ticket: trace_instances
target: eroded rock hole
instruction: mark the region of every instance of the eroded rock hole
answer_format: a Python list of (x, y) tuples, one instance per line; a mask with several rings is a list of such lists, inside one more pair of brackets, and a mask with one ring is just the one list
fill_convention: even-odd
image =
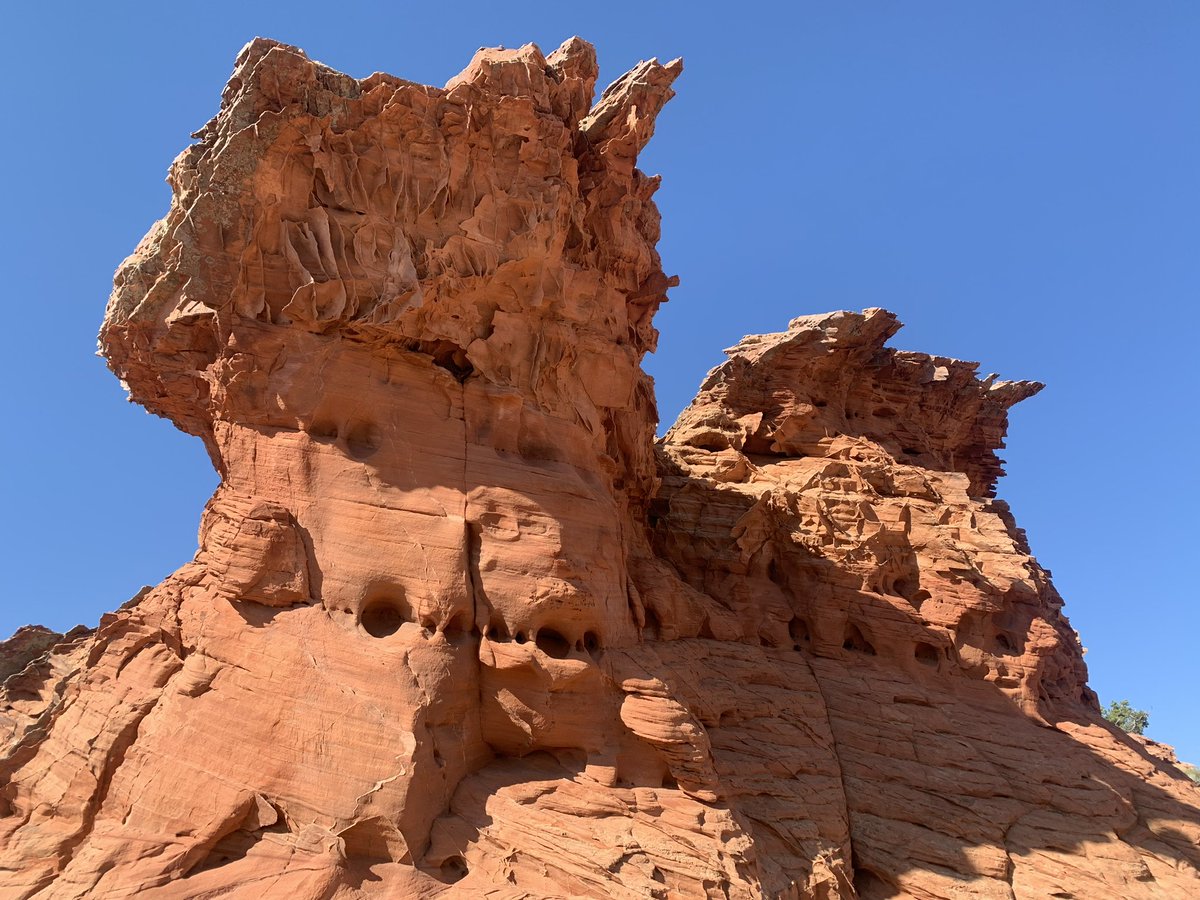
[(872, 656), (876, 655), (875, 649), (856, 625), (851, 624), (847, 627), (843, 644), (843, 649)]
[(933, 667), (937, 667), (941, 655), (936, 647), (928, 643), (922, 642), (917, 642), (914, 653), (916, 659), (923, 664)]
[(552, 658), (559, 659), (567, 658), (571, 649), (571, 642), (557, 631), (549, 628), (541, 628), (536, 632), (535, 644), (539, 650)]
[(460, 856), (453, 856), (446, 859), (440, 867), (440, 874), (443, 881), (450, 883), (455, 883), (461, 880), (467, 875), (469, 870), (465, 859)]
[(474, 372), (474, 368), (463, 352), (457, 351), (447, 358), (435, 359), (436, 364), (450, 372), (459, 382), (463, 382)]
[(371, 456), (378, 450), (381, 440), (379, 429), (374, 424), (366, 422), (358, 422), (351, 426), (348, 431), (346, 437), (347, 450), (352, 457), (361, 460)]
[(501, 619), (494, 619), (488, 624), (487, 635), (488, 639), (494, 642), (507, 642), (512, 639), (505, 624)]
[(1015, 652), (1014, 642), (1005, 633), (1000, 633), (995, 636), (995, 644), (1001, 654), (1008, 655), (1013, 655)]
[(655, 640), (659, 639), (661, 632), (661, 624), (657, 614), (651, 609), (645, 608), (645, 623), (643, 629), (643, 638), (647, 640)]
[(436, 365), (450, 373), (457, 381), (463, 382), (474, 372), (474, 368), (463, 349), (451, 341), (424, 341), (418, 342), (420, 351), (428, 354)]
[(589, 631), (585, 633), (583, 640), (583, 649), (589, 654), (594, 656), (600, 651), (601, 647), (599, 637), (593, 632)]
[(527, 634), (523, 631), (518, 631), (516, 634), (514, 639), (517, 644), (524, 644), (528, 641)]
[(687, 441), (688, 444), (699, 449), (717, 452), (724, 450), (729, 449), (730, 443), (728, 436), (722, 433), (714, 431), (707, 431), (691, 437)]
[(806, 620), (800, 617), (794, 617), (789, 624), (789, 634), (793, 643), (793, 649), (800, 650), (809, 645), (811, 638), (810, 628)]
[(853, 869), (853, 887), (856, 894), (862, 900), (888, 900), (899, 895), (892, 886), (874, 871), (862, 866), (858, 866)]
[(572, 221), (568, 229), (566, 238), (564, 242), (564, 250), (571, 251), (580, 249), (584, 244), (584, 237), (583, 233), (576, 223)]
[(921, 589), (917, 578), (903, 577), (895, 580), (891, 593), (906, 600), (918, 609), (925, 600), (931, 599), (931, 595), (928, 591)]
[(379, 639), (397, 633), (406, 620), (404, 608), (398, 601), (377, 600), (371, 602), (363, 609), (360, 619), (361, 626), (372, 636)]
[(462, 636), (466, 631), (465, 614), (459, 613), (452, 617), (445, 627), (443, 633), (448, 640), (454, 640)]

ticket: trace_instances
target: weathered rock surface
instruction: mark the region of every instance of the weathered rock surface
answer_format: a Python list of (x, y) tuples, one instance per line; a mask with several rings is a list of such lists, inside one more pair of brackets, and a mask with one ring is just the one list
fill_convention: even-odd
[(101, 335), (102, 350), (137, 402), (203, 439), (223, 480), (204, 513), (196, 559), (83, 634), (47, 649), (0, 648), (11, 674), (0, 693), (0, 897), (144, 897), (1182, 897), (1200, 894), (1200, 791), (1173, 766), (1101, 720), (1063, 604), (994, 489), (1008, 408), (1040, 386), (978, 378), (973, 364), (886, 348), (898, 323), (882, 309), (804, 318), (733, 348), (665, 439), (656, 442), (652, 384), (639, 365), (657, 339), (651, 318), (671, 284), (657, 257), (656, 181), (635, 167), (682, 64), (642, 63), (592, 102), (597, 67), (592, 47), (575, 38), (545, 58), (536, 47), (482, 51), (442, 90), (378, 74), (356, 81), (265, 39), (243, 49), (217, 115), (172, 167), (173, 207), (119, 270)]
[(8, 640), (0, 641), (0, 680), (6, 679), (10, 676), (22, 670), (30, 663), (63, 639), (64, 635), (40, 625), (29, 625), (21, 628)]
[(54, 704), (68, 679), (86, 660), (87, 644), (94, 631), (83, 626), (77, 626), (63, 635), (42, 626), (23, 626), (8, 640), (0, 643), (0, 745), (7, 746), (20, 734), (35, 724)]

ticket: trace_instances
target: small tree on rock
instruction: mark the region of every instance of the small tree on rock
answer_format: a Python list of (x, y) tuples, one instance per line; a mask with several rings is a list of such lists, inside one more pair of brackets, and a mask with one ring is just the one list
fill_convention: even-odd
[(1135, 734), (1142, 735), (1149, 724), (1149, 713), (1143, 710), (1134, 709), (1127, 700), (1114, 700), (1103, 711), (1104, 718), (1124, 731)]

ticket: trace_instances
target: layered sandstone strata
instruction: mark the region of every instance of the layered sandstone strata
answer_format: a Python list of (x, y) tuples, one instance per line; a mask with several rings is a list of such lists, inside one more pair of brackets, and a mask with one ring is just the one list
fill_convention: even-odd
[(1101, 721), (1062, 603), (994, 489), (1008, 408), (1040, 386), (978, 378), (973, 364), (886, 348), (898, 323), (882, 309), (804, 318), (733, 348), (665, 439), (656, 443), (652, 384), (639, 365), (657, 339), (651, 318), (671, 284), (657, 257), (656, 180), (635, 167), (682, 64), (641, 63), (592, 102), (597, 69), (593, 48), (576, 38), (556, 50), (484, 50), (442, 90), (378, 74), (356, 81), (277, 43), (256, 39), (241, 52), (218, 114), (172, 167), (173, 207), (120, 269), (101, 335), (102, 350), (137, 402), (203, 440), (221, 476), (193, 563), (11, 675), (0, 692), (0, 897), (152, 897), (1183, 897), (1200, 890), (1200, 792), (1173, 767)]

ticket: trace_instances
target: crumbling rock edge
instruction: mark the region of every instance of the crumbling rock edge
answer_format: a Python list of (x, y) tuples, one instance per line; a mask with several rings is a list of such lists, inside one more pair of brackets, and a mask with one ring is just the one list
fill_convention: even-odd
[(482, 51), (441, 90), (379, 73), (357, 80), (311, 61), (296, 48), (256, 38), (239, 55), (219, 111), (172, 167), (173, 206), (117, 272), (100, 348), (136, 401), (204, 441), (223, 480), (204, 513), (196, 559), (84, 633), (25, 632), (0, 648), (9, 675), (0, 691), (0, 897), (998, 897), (1182, 897), (1200, 890), (1200, 795), (1162, 753), (1102, 721), (1062, 602), (995, 489), (1009, 408), (1041, 385), (978, 377), (974, 364), (886, 347), (899, 323), (884, 309), (808, 316), (733, 347), (665, 437), (656, 442), (653, 386), (639, 364), (658, 339), (652, 316), (674, 282), (660, 267), (654, 179), (635, 167), (683, 64), (642, 62), (592, 102), (598, 69), (592, 46), (575, 37), (547, 57), (536, 47)]

